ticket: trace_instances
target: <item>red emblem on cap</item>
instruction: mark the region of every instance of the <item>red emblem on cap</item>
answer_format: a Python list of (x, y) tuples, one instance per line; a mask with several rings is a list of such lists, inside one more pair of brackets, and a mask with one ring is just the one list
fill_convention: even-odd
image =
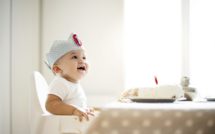
[(81, 46), (82, 46), (82, 44), (80, 40), (79, 41), (76, 34), (74, 34), (73, 37), (73, 39), (76, 45)]

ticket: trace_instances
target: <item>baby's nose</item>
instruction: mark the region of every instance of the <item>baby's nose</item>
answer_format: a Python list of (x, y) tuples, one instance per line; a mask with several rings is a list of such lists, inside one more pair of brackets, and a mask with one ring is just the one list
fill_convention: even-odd
[(85, 63), (85, 60), (83, 59), (79, 59), (79, 63)]

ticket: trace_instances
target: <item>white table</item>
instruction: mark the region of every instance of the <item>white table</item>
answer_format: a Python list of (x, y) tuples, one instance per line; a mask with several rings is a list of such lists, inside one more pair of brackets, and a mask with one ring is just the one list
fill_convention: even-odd
[(124, 103), (114, 102), (106, 106), (101, 112), (88, 129), (87, 134), (215, 134), (215, 102), (190, 102), (184, 101), (186, 102), (162, 103)]

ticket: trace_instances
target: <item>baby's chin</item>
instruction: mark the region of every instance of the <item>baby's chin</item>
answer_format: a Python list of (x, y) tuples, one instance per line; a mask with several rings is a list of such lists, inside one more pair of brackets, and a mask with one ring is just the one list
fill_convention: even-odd
[(77, 77), (78, 79), (82, 79), (87, 73), (87, 71), (78, 71)]

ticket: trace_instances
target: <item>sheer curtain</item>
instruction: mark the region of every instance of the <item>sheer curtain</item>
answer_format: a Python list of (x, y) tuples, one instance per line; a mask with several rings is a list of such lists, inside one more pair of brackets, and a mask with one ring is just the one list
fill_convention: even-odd
[(203, 97), (210, 95), (215, 96), (214, 78), (215, 74), (215, 13), (215, 0), (125, 0), (124, 7), (124, 23), (125, 34), (124, 39), (125, 43), (124, 52), (125, 76), (125, 87), (127, 88), (145, 86), (151, 86), (155, 85), (154, 80), (154, 76), (157, 76), (159, 84), (179, 84), (181, 76), (186, 75), (190, 77), (190, 82), (191, 86), (196, 88), (200, 96)]
[(191, 83), (193, 87), (196, 87), (200, 95), (203, 97), (212, 95), (215, 96), (215, 89), (214, 85), (215, 77), (215, 27), (215, 1), (213, 0), (190, 0), (190, 49), (189, 47), (190, 53), (190, 71)]
[(125, 88), (151, 86), (155, 85), (154, 78), (155, 75), (158, 79), (159, 84), (176, 84), (180, 83), (181, 71), (181, 19), (181, 5), (180, 0), (125, 0), (124, 15), (124, 23), (125, 32), (124, 39), (125, 43), (124, 52), (125, 76)]

